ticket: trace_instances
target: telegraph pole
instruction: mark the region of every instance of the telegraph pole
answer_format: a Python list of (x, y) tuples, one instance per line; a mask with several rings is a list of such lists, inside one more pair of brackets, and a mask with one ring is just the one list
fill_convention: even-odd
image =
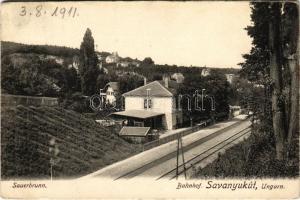
[(176, 162), (177, 160), (176, 171), (176, 179), (178, 179), (179, 173), (179, 160), (180, 152), (181, 152), (183, 167), (185, 179), (187, 178), (186, 173), (186, 169), (184, 155), (184, 151), (183, 147), (182, 138), (181, 134), (177, 134), (178, 138), (177, 136), (177, 158)]
[(179, 134), (180, 136), (179, 135), (180, 140), (181, 148), (182, 159), (184, 171), (185, 179), (187, 178), (186, 175), (186, 169), (184, 156), (184, 152), (183, 147), (181, 134)]

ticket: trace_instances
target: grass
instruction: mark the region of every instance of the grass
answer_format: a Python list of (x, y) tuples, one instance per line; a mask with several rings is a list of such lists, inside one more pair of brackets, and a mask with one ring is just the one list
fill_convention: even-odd
[(54, 159), (59, 161), (53, 166), (54, 178), (70, 178), (82, 176), (137, 153), (139, 149), (137, 145), (130, 144), (119, 137), (115, 129), (104, 127), (96, 123), (95, 121), (73, 111), (63, 109), (59, 107), (32, 107), (18, 106), (1, 110), (1, 154), (2, 158), (1, 167), (1, 171), (2, 179), (43, 178), (49, 178), (50, 174), (50, 158), (54, 156), (49, 152), (49, 141), (54, 137), (60, 153)]
[(256, 127), (249, 138), (227, 150), (223, 155), (219, 154), (218, 158), (213, 162), (202, 169), (194, 169), (194, 174), (191, 178), (209, 178), (213, 177), (220, 178), (237, 178), (241, 177), (246, 178), (272, 178), (299, 177), (299, 142), (298, 144), (299, 131), (294, 137), (291, 147), (291, 153), (288, 159), (281, 161), (275, 159), (275, 151), (273, 137), (267, 132), (263, 132), (260, 127)]

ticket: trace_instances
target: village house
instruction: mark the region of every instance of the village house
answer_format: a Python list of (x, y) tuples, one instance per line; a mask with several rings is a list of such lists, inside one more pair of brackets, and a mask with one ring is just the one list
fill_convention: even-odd
[(118, 66), (125, 67), (133, 66), (134, 67), (139, 67), (140, 63), (141, 62), (136, 59), (133, 59), (129, 57), (125, 57), (127, 58), (120, 59), (118, 63), (117, 64)]
[(131, 65), (136, 66), (134, 67), (139, 67), (141, 63), (142, 62), (137, 59), (133, 59), (135, 60), (131, 61)]
[(126, 61), (120, 61), (118, 64), (118, 66), (124, 67), (128, 67), (130, 64), (130, 62)]
[(110, 64), (114, 63), (118, 63), (120, 59), (120, 58), (117, 52), (113, 52), (112, 54), (106, 57), (106, 60), (105, 58), (106, 63)]
[(68, 65), (68, 68), (70, 68), (74, 67), (78, 73), (79, 67), (79, 62), (80, 64), (79, 57), (77, 56), (73, 56), (72, 61), (73, 62)]
[(110, 82), (108, 83), (107, 83), (105, 87), (107, 87), (106, 92), (106, 103), (108, 104), (115, 105), (116, 101), (116, 96), (119, 92), (119, 83), (117, 82)]
[(211, 70), (205, 67), (204, 67), (201, 72), (201, 76), (205, 77), (210, 75), (211, 74)]
[(99, 62), (101, 62), (105, 61), (106, 58), (105, 55), (101, 55), (100, 53), (96, 53), (97, 57)]
[(183, 83), (184, 79), (184, 77), (182, 73), (175, 73), (173, 74), (172, 74), (171, 78), (177, 82), (178, 83)]
[(120, 112), (113, 113), (114, 116), (125, 119), (128, 126), (141, 127), (149, 127), (152, 129), (168, 129), (166, 130), (176, 129), (182, 122), (182, 112), (178, 108), (176, 98), (176, 89), (169, 87), (170, 78), (164, 77), (164, 81), (157, 81), (151, 82), (133, 90), (123, 94), (125, 102), (125, 110)]
[(225, 74), (227, 80), (231, 85), (232, 83), (234, 78), (234, 74)]

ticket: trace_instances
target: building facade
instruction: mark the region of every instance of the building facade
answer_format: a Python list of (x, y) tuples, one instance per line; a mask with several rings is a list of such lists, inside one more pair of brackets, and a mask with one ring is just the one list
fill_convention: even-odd
[(182, 112), (177, 108), (176, 97), (171, 89), (165, 86), (158, 81), (154, 81), (145, 85), (128, 92), (123, 95), (125, 99), (125, 111), (114, 113), (117, 115), (125, 117), (129, 120), (130, 125), (137, 126), (149, 126), (152, 128), (159, 129), (159, 128), (171, 130), (172, 129), (177, 129), (178, 125), (182, 124)]
[(205, 77), (210, 75), (211, 74), (211, 70), (205, 67), (204, 67), (201, 72), (201, 76)]
[(110, 64), (114, 63), (118, 63), (120, 59), (120, 58), (117, 52), (113, 52), (112, 54), (106, 57), (106, 60), (105, 58), (106, 63)]
[(116, 101), (116, 96), (119, 92), (119, 83), (117, 82), (110, 82), (105, 86), (107, 86), (106, 93), (106, 103), (108, 104), (115, 105)]
[(170, 77), (173, 79), (178, 83), (183, 83), (184, 81), (184, 77), (182, 73), (175, 73)]

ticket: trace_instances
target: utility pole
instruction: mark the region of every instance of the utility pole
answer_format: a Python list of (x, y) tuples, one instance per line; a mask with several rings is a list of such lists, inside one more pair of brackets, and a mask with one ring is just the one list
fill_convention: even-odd
[(183, 148), (182, 137), (180, 133), (176, 135), (178, 136), (177, 139), (177, 158), (176, 173), (176, 179), (178, 179), (179, 173), (179, 160), (180, 152), (181, 152), (183, 167), (185, 179), (187, 178), (186, 173), (186, 169), (184, 155), (184, 150)]
[(181, 134), (179, 134), (179, 138), (181, 138), (179, 140), (181, 145), (181, 149), (182, 159), (184, 171), (185, 179), (187, 178), (186, 173), (186, 168), (185, 164), (184, 153), (182, 139)]

